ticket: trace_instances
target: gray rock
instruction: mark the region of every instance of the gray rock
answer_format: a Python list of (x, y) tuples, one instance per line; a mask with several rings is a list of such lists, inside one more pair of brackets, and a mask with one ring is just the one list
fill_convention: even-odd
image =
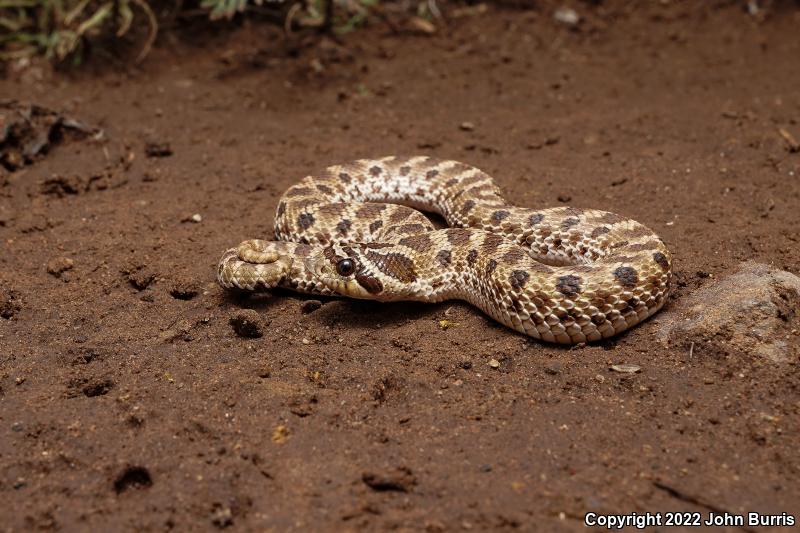
[(668, 313), (660, 319), (659, 339), (662, 343), (692, 351), (696, 357), (706, 354), (739, 355), (752, 355), (778, 363), (796, 361), (800, 353), (800, 277), (765, 264), (749, 261), (741, 264), (737, 272), (695, 292), (682, 300), (678, 312)]

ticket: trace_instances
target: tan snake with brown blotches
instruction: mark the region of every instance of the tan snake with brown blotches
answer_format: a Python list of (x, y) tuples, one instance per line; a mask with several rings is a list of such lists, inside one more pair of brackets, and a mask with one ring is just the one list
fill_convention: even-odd
[[(466, 300), (500, 322), (520, 332), (546, 341), (571, 344), (608, 338), (646, 319), (662, 307), (670, 290), (671, 256), (657, 234), (638, 222), (604, 211), (566, 207), (533, 209), (511, 206), (490, 176), (476, 168), (453, 160), (439, 160), (425, 156), (407, 157), (394, 156), (333, 166), (290, 187), (279, 201), (275, 225), (276, 241), (248, 240), (225, 252), (218, 267), (218, 280), (223, 287), (250, 290), (284, 287), (302, 292), (389, 301), (404, 300), (435, 302), (451, 299)], [(443, 215), (450, 228), (438, 229), (418, 209)]]

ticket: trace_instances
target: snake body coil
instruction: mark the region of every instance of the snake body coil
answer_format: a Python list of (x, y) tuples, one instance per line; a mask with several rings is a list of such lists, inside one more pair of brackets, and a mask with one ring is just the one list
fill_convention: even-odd
[[(403, 300), (437, 302), (449, 299), (466, 300), (500, 322), (520, 332), (546, 341), (570, 344), (608, 338), (648, 318), (663, 306), (670, 287), (671, 257), (664, 244), (650, 229), (635, 221), (608, 212), (568, 207), (535, 210), (511, 206), (488, 174), (457, 161), (395, 156), (329, 167), (321, 176), (307, 177), (287, 190), (279, 202), (275, 224), (276, 241), (249, 240), (225, 252), (218, 267), (218, 280), (223, 287), (250, 290), (283, 287), (314, 294), (333, 294), (384, 301)], [(417, 209), (441, 214), (451, 227), (437, 230)]]

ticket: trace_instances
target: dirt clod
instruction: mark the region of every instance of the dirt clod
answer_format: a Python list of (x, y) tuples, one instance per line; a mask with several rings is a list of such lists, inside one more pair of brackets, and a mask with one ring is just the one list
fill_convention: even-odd
[(153, 158), (170, 157), (173, 153), (171, 146), (169, 142), (159, 142), (154, 141), (145, 143), (145, 153), (147, 157)]
[(317, 310), (321, 308), (322, 304), (320, 300), (313, 299), (304, 301), (301, 305), (301, 311), (306, 314), (310, 313)]
[(370, 471), (362, 474), (362, 481), (369, 487), (375, 491), (382, 492), (387, 491), (406, 492), (410, 492), (417, 483), (416, 478), (410, 469), (406, 467), (399, 467), (376, 471)]
[(74, 263), (72, 259), (63, 256), (59, 256), (48, 261), (46, 268), (48, 273), (56, 277), (59, 277), (65, 272), (72, 269), (74, 267)]
[(0, 318), (7, 319), (13, 318), (21, 309), (21, 304), (20, 297), (17, 291), (6, 287), (0, 286)]
[(148, 266), (138, 265), (124, 270), (123, 273), (127, 274), (127, 278), (130, 284), (139, 291), (141, 291), (149, 287), (155, 280), (158, 274)]
[(199, 286), (197, 282), (193, 280), (181, 280), (173, 282), (169, 292), (173, 298), (181, 300), (191, 300), (199, 294)]
[(264, 326), (261, 315), (254, 310), (246, 309), (237, 312), (229, 321), (233, 329), (238, 336), (249, 338), (259, 338), (263, 336), (263, 330)]

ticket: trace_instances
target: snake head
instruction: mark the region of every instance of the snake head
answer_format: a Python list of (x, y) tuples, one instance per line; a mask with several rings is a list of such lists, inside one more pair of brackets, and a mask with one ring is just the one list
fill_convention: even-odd
[(348, 244), (330, 246), (306, 258), (306, 267), (315, 276), (316, 280), (338, 294), (354, 298), (385, 301), (400, 299), (407, 290), (406, 284), (388, 274), (383, 261), (384, 255), (379, 253), (384, 245), (371, 244)]

